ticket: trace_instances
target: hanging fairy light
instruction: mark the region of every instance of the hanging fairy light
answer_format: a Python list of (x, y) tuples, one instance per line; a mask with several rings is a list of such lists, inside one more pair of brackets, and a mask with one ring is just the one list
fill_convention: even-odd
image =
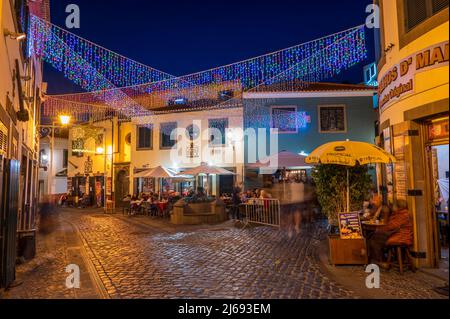
[[(318, 82), (335, 75), (367, 58), (364, 26), (360, 26), (282, 50), (228, 65), (196, 73), (178, 77), (172, 76), (122, 56), (66, 31), (48, 22), (32, 15), (30, 27), (29, 53), (38, 55), (68, 78), (90, 92), (86, 93), (53, 96), (49, 96), (44, 107), (43, 116), (53, 116), (69, 111), (78, 121), (97, 120), (118, 116), (125, 119), (135, 117), (150, 116), (157, 108), (157, 113), (165, 111), (160, 109), (180, 99), (189, 101), (189, 106), (198, 109), (216, 107), (235, 107), (240, 106), (243, 92), (300, 90), (312, 82)], [(225, 91), (235, 92), (223, 100), (218, 98)]]

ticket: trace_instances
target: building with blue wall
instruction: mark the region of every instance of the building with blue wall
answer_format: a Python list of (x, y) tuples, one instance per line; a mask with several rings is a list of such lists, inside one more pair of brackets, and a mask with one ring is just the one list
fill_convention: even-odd
[[(254, 129), (256, 133), (256, 140), (246, 137), (245, 150), (245, 157), (246, 165), (255, 161), (255, 147), (266, 146), (265, 154), (270, 155), (283, 151), (308, 154), (320, 145), (329, 142), (349, 139), (350, 140), (374, 143), (375, 137), (375, 124), (377, 120), (377, 112), (374, 108), (374, 101), (373, 97), (376, 93), (376, 88), (372, 86), (361, 85), (326, 83), (314, 83), (296, 90), (286, 91), (279, 91), (267, 87), (255, 92), (244, 93), (243, 105), (244, 123), (244, 130)], [(278, 138), (278, 146), (271, 149), (270, 135), (274, 138)], [(261, 154), (256, 154), (256, 160), (261, 159)], [(273, 130), (278, 128), (278, 134)], [(265, 128), (265, 132), (258, 131)]]

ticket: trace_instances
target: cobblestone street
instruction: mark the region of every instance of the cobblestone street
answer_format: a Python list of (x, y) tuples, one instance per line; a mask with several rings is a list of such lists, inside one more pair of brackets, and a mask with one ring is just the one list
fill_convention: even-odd
[[(363, 288), (366, 274), (363, 267), (356, 267), (335, 269), (325, 265), (318, 256), (324, 243), (324, 228), (306, 225), (299, 235), (290, 238), (284, 233), (270, 228), (260, 227), (241, 229), (234, 227), (231, 222), (216, 226), (171, 226), (168, 222), (142, 217), (122, 217), (119, 213), (113, 216), (94, 211), (64, 209), (54, 218), (59, 226), (55, 231), (60, 240), (55, 242), (57, 249), (47, 253), (42, 242), (38, 242), (38, 260), (46, 259), (39, 267), (33, 268), (28, 263), (18, 267), (18, 278), (24, 283), (5, 292), (5, 298), (97, 298), (105, 297), (116, 298), (297, 298), (444, 298), (430, 289), (443, 282), (422, 273), (399, 275), (392, 271), (382, 274), (382, 288), (370, 290)], [(65, 286), (65, 266), (69, 263), (81, 263), (81, 289), (68, 290)], [(78, 247), (74, 241), (72, 228), (77, 229), (79, 249), (75, 256), (66, 253), (71, 246)], [(358, 285), (346, 284), (346, 280), (339, 280), (350, 276), (358, 281)]]

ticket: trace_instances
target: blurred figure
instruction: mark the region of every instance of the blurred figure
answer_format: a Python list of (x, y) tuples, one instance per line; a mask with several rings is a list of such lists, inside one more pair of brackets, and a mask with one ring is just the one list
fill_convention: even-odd
[(40, 205), (39, 212), (39, 220), (38, 224), (39, 232), (43, 233), (44, 234), (48, 234), (52, 232), (55, 228), (55, 224), (53, 220), (55, 213), (56, 215), (55, 205), (51, 203), (50, 199), (46, 198), (42, 204)]
[[(407, 208), (407, 202), (404, 200), (398, 200), (394, 210), (392, 210), (390, 216), (386, 217), (388, 220), (385, 226), (379, 227), (368, 240), (370, 257), (373, 262), (381, 262), (381, 265), (385, 268), (386, 264), (382, 262), (382, 252), (386, 246), (399, 245), (411, 246), (413, 243), (413, 228), (408, 209)], [(388, 211), (385, 207), (384, 209), (385, 215)]]
[(242, 189), (240, 186), (240, 184), (236, 184), (234, 188), (233, 186), (232, 197), (232, 219), (235, 220), (240, 220), (239, 211), (239, 206), (241, 203), (241, 195)]

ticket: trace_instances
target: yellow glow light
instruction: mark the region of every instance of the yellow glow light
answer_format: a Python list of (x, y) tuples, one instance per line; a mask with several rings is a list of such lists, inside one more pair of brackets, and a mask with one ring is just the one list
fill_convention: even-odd
[(70, 123), (71, 117), (72, 116), (66, 115), (61, 115), (60, 114), (59, 119), (62, 125), (68, 125)]
[(103, 154), (104, 152), (104, 148), (102, 147), (97, 147), (96, 152), (98, 154)]

